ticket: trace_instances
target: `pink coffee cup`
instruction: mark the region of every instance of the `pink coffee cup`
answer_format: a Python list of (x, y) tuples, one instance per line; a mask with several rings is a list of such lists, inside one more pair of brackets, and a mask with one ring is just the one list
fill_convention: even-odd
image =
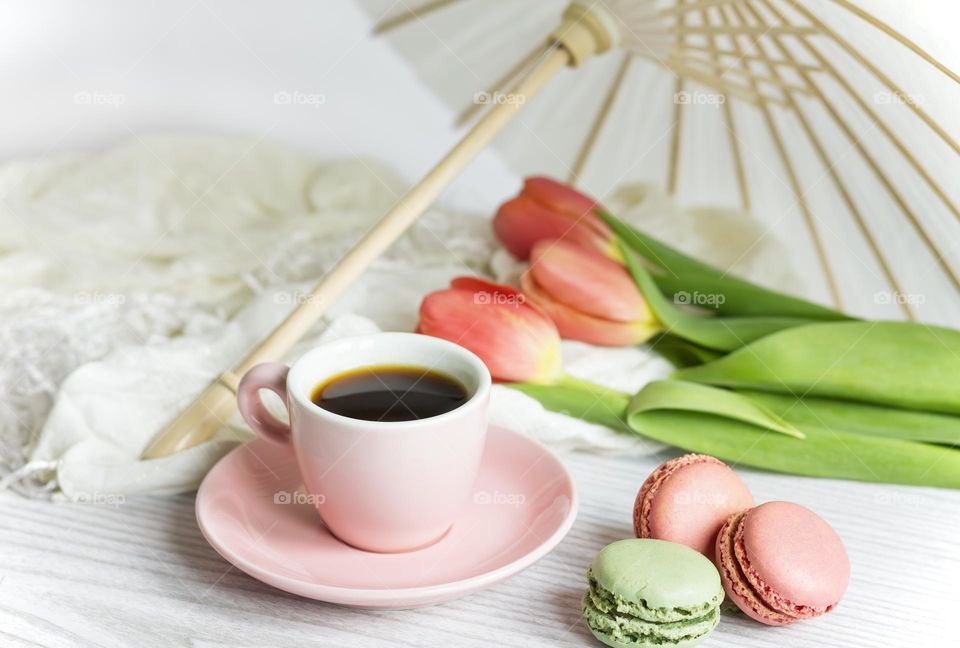
[[(471, 492), (484, 448), (491, 377), (484, 363), (469, 350), (442, 339), (411, 333), (380, 333), (336, 340), (311, 350), (289, 367), (278, 363), (263, 363), (247, 371), (238, 387), (238, 405), (243, 418), (261, 437), (293, 448), (307, 493), (327, 528), (345, 542), (362, 549), (379, 552), (401, 552), (432, 544), (446, 533)], [(350, 418), (325, 410), (310, 400), (316, 386), (341, 372), (372, 365), (412, 365), (438, 371), (457, 379), (468, 389), (469, 400), (456, 409), (434, 417), (408, 421), (369, 421)], [(265, 409), (258, 392), (262, 389), (272, 390), (285, 402), (291, 423), (287, 424), (275, 418)]]

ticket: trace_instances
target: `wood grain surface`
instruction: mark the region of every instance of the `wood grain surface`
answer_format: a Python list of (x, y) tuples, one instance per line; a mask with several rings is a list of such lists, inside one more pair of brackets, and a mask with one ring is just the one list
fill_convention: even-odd
[[(569, 536), (545, 559), (503, 584), (446, 604), (407, 611), (360, 611), (307, 600), (275, 590), (234, 569), (206, 544), (195, 523), (193, 495), (120, 499), (93, 504), (62, 504), (25, 500), (8, 492), (0, 495), (0, 646), (284, 646), (600, 646), (583, 625), (578, 608), (586, 569), (595, 552), (610, 541), (632, 536), (631, 507), (641, 481), (667, 454), (643, 458), (616, 458), (570, 453), (563, 458), (575, 475), (583, 499), (579, 517)], [(847, 545), (853, 568), (852, 584), (842, 604), (829, 616), (783, 628), (763, 627), (738, 614), (727, 614), (704, 647), (943, 647), (959, 645), (950, 635), (960, 602), (960, 492), (787, 477), (741, 469), (757, 500), (791, 499), (817, 511), (837, 528)]]

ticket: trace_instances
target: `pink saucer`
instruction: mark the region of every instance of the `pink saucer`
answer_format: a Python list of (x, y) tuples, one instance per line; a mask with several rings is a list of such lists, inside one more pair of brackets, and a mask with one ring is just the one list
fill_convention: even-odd
[(566, 536), (576, 517), (578, 498), (573, 480), (561, 462), (546, 447), (518, 433), (491, 426), (473, 496), (445, 537), (429, 547), (405, 553), (381, 554), (359, 550), (338, 540), (324, 527), (303, 489), (292, 451), (258, 439), (231, 452), (208, 473), (197, 494), (196, 511), (200, 529), (213, 548), (242, 571), (274, 587), (306, 597), (343, 605), (371, 608), (409, 608), (443, 602), (493, 585), (527, 568), (550, 551)]

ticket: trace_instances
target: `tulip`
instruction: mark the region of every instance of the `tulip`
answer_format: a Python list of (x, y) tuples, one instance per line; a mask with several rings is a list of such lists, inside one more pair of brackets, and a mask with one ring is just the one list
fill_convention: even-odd
[(530, 265), (520, 280), (523, 292), (547, 313), (554, 322), (562, 337), (605, 346), (633, 345), (645, 341), (662, 329), (652, 313), (633, 279), (624, 267), (612, 260), (601, 257), (570, 242), (561, 240), (544, 240), (536, 243), (531, 250)]
[(552, 383), (561, 376), (560, 336), (555, 326), (548, 316), (516, 289), (476, 278), (460, 277), (452, 281), (450, 288), (427, 294), (420, 307), (418, 332), (449, 340), (471, 350), (484, 361), (495, 380), (506, 382)]
[(493, 223), (495, 235), (508, 251), (518, 258), (525, 260), (529, 258), (533, 245), (539, 240), (558, 239), (566, 240), (614, 259), (622, 258), (615, 238), (610, 228), (594, 213), (594, 209), (600, 207), (597, 202), (569, 186), (544, 177), (533, 177), (525, 180), (523, 188), (519, 196), (504, 203), (498, 210)]

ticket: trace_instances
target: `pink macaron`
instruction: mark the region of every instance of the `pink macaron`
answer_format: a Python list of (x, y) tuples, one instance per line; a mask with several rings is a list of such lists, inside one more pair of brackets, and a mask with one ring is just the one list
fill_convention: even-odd
[(753, 507), (755, 501), (747, 487), (734, 471), (721, 461), (709, 455), (687, 454), (662, 464), (646, 479), (637, 496), (633, 513), (635, 534), (640, 538), (652, 538), (684, 544), (713, 559), (715, 542), (720, 527), (733, 513)]
[(748, 616), (766, 625), (784, 625), (825, 614), (835, 607), (845, 592), (850, 576), (849, 560), (841, 539), (829, 524), (810, 510), (790, 502), (775, 501), (733, 514), (723, 525), (716, 539), (716, 559), (724, 589), (731, 600)]

